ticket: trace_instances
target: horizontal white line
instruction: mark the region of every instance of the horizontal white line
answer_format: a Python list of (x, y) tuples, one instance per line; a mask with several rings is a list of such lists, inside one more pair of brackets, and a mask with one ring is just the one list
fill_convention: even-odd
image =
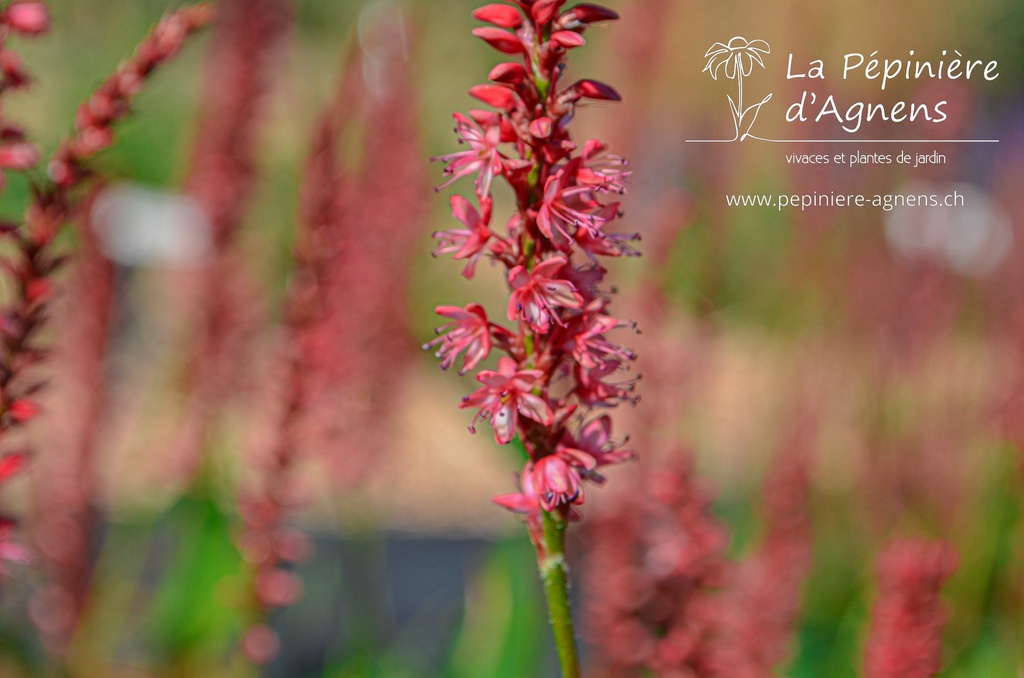
[[(870, 139), (866, 140), (858, 139), (783, 139), (779, 140), (750, 137), (750, 139), (775, 143), (897, 143), (929, 143), (934, 144), (957, 143), (999, 143), (999, 139), (955, 139), (951, 140), (935, 139)], [(735, 140), (692, 139), (686, 139), (685, 143), (732, 143), (737, 141)]]

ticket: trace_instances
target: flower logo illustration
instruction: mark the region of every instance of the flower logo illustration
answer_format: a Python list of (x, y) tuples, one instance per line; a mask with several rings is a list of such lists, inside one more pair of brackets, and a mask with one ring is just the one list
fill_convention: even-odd
[(716, 81), (721, 71), (727, 79), (738, 81), (738, 96), (736, 100), (727, 95), (735, 129), (735, 137), (729, 141), (743, 140), (747, 138), (761, 107), (773, 97), (770, 93), (759, 102), (744, 108), (743, 103), (743, 78), (751, 75), (755, 63), (764, 68), (762, 56), (770, 53), (770, 46), (763, 40), (757, 39), (749, 41), (738, 35), (726, 43), (716, 42), (709, 48), (704, 56), (708, 61), (703, 71), (708, 71)]

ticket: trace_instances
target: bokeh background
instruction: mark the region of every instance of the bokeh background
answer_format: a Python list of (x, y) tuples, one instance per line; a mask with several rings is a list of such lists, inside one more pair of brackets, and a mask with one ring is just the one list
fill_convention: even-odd
[[(56, 350), (32, 468), (3, 494), (39, 557), (34, 566), (13, 568), (0, 597), (0, 675), (118, 676), (540, 677), (556, 671), (529, 543), (519, 523), (488, 500), (512, 487), (518, 454), (465, 431), (470, 418), (455, 406), (473, 381), (443, 372), (419, 345), (433, 337), (435, 305), (479, 301), (498, 315), (505, 292), (499, 274), (486, 265), (467, 283), (457, 262), (431, 258), (431, 234), (451, 222), (438, 165), (427, 159), (455, 148), (450, 113), (475, 106), (465, 90), (485, 78), (497, 55), (471, 34), (473, 2), (294, 0), (294, 23), (248, 46), (267, 82), (253, 117), (251, 189), (233, 197), (217, 193), (231, 171), (207, 157), (230, 132), (209, 121), (218, 88), (231, 87), (226, 59), (206, 32), (147, 85), (113, 147), (94, 163), (109, 183), (87, 222), (62, 243), (75, 258), (51, 327)], [(943, 676), (1013, 677), (1024, 671), (1021, 455), (1024, 442), (1024, 88), (1024, 10), (1012, 0), (875, 2), (609, 1), (622, 20), (587, 32), (587, 46), (570, 55), (572, 73), (614, 84), (624, 102), (579, 106), (575, 138), (599, 137), (629, 159), (635, 173), (623, 202), (628, 226), (643, 235), (644, 258), (613, 263), (617, 315), (638, 320), (642, 334), (619, 337), (638, 348), (641, 404), (616, 416), (633, 435), (639, 462), (610, 472), (608, 486), (591, 489), (570, 555), (585, 657), (598, 676), (620, 631), (606, 608), (622, 581), (588, 558), (602, 541), (622, 550), (687, 538), (688, 518), (641, 520), (615, 527), (659, 471), (680, 468), (715, 534), (715, 557), (740, 572), (782, 539), (762, 577), (781, 597), (773, 671), (799, 677), (860, 675), (877, 584), (875, 557), (895, 538), (942, 540), (956, 553), (957, 567), (944, 588)], [(932, 135), (945, 165), (804, 168), (785, 163), (786, 143), (691, 144), (686, 139), (731, 137), (726, 98), (734, 84), (702, 73), (706, 49), (735, 35), (768, 40), (773, 51), (746, 82), (751, 92), (774, 92), (756, 127), (776, 139), (795, 136), (778, 110), (804, 87), (785, 80), (785, 60), (825, 59), (832, 72), (818, 88), (842, 101), (948, 101), (951, 120), (939, 126), (865, 125), (863, 139)], [(53, 0), (53, 33), (17, 46), (37, 82), (6, 108), (49, 150), (69, 131), (75, 109), (169, 8), (163, 0)], [(328, 294), (332, 330), (301, 345), (288, 332), (289, 311), (304, 280), (293, 271), (317, 184), (308, 160), (330, 148), (340, 158), (335, 189), (345, 225)], [(314, 548), (270, 594), (269, 625), (280, 650), (259, 669), (249, 661), (263, 646), (244, 646), (254, 559), (243, 538), (256, 530), (246, 502), (269, 488), (287, 500), (282, 522), (309, 536)], [(885, 90), (833, 73), (843, 54), (853, 51), (903, 57), (910, 48), (922, 56), (946, 49), (1000, 63), (997, 81), (894, 82)], [(806, 210), (726, 207), (726, 193), (898, 193), (962, 191), (970, 203), (961, 209), (814, 208)], [(294, 352), (315, 352), (323, 371), (286, 476), (269, 461)], [(28, 182), (10, 176), (0, 211), (15, 216), (28, 198)], [(236, 223), (225, 231), (203, 206), (233, 204)], [(313, 138), (324, 110), (340, 132), (327, 144)], [(837, 129), (807, 126), (799, 134), (839, 138)], [(999, 138), (999, 144), (947, 144), (949, 138)], [(712, 576), (699, 586), (730, 588)]]

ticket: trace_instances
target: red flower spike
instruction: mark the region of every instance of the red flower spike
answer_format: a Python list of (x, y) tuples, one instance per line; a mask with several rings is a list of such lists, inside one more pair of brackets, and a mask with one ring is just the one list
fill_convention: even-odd
[(517, 100), (515, 95), (511, 90), (499, 85), (479, 85), (472, 87), (469, 91), (470, 95), (498, 109), (509, 111), (516, 107)]
[(51, 22), (49, 10), (43, 2), (36, 0), (17, 0), (9, 5), (3, 14), (2, 20), (15, 31), (23, 35), (34, 36), (44, 33), (49, 29)]
[(490, 23), (499, 27), (513, 30), (521, 26), (523, 22), (523, 18), (520, 12), (515, 8), (509, 5), (499, 4), (496, 3), (483, 6), (473, 11), (472, 14), (473, 18), (483, 22)]
[(585, 79), (575, 83), (570, 89), (583, 97), (598, 100), (620, 101), (621, 97), (615, 89), (608, 85), (595, 80)]
[(490, 72), (488, 76), (490, 80), (501, 83), (511, 85), (517, 85), (527, 80), (528, 74), (525, 68), (522, 64), (511, 62), (503, 62), (495, 66)]
[[(617, 91), (602, 83), (586, 79), (544, 98), (564, 70), (567, 52), (586, 43), (581, 34), (589, 23), (617, 18), (613, 11), (589, 3), (562, 12), (566, 0), (516, 0), (479, 8), (473, 16), (492, 25), (472, 32), (502, 53), (523, 56), (523, 63), (501, 62), (489, 71), (490, 84), (474, 86), (469, 93), (499, 111), (474, 110), (456, 118), (459, 136), (471, 149), (440, 158), (448, 162), (446, 186), (460, 176), (473, 176), (481, 214), (466, 198), (452, 197), (452, 212), (460, 226), (433, 234), (440, 240), (434, 254), (449, 253), (469, 261), (463, 275), (472, 276), (477, 259), (485, 255), (504, 268), (510, 291), (506, 312), (516, 325), (512, 331), (491, 323), (480, 305), (438, 307), (437, 312), (449, 320), (424, 348), (435, 348), (442, 368), (450, 368), (463, 356), (461, 373), (474, 369), (495, 349), (507, 354), (499, 359), (498, 370), (481, 370), (476, 378), (483, 385), (462, 400), (461, 408), (479, 408), (472, 422), (487, 418), (500, 445), (520, 435), (529, 457), (519, 478), (520, 492), (495, 497), (494, 503), (524, 515), (534, 543), (542, 548), (541, 512), (556, 511), (567, 521), (579, 517), (573, 506), (584, 502), (583, 482), (603, 482), (599, 467), (633, 457), (611, 440), (609, 417), (594, 418), (592, 410), (637, 400), (631, 394), (635, 381), (614, 374), (628, 371), (634, 353), (606, 338), (607, 333), (628, 325), (606, 314), (608, 300), (600, 288), (606, 272), (596, 257), (636, 254), (629, 244), (637, 236), (603, 232), (607, 223), (620, 217), (618, 202), (603, 204), (602, 195), (625, 192), (626, 160), (608, 153), (605, 145), (595, 140), (579, 147), (568, 132), (573, 105), (582, 98), (618, 100)], [(516, 207), (502, 230), (490, 230), (490, 188), (498, 178), (511, 189)]]
[(568, 30), (554, 32), (551, 37), (551, 41), (565, 48), (569, 49), (579, 47), (585, 45), (585, 40), (582, 35), (576, 32)]
[(492, 47), (500, 52), (507, 54), (519, 54), (526, 51), (522, 42), (514, 34), (499, 28), (481, 27), (472, 30), (473, 35), (485, 41)]
[(879, 595), (873, 606), (871, 627), (865, 650), (864, 675), (870, 678), (928, 678), (939, 673), (942, 667), (942, 635), (947, 613), (943, 607), (940, 595), (944, 583), (957, 568), (957, 553), (947, 543), (912, 540), (890, 542), (878, 558)]

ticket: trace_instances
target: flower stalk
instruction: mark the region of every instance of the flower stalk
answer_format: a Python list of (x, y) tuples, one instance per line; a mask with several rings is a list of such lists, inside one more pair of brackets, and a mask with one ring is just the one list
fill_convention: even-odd
[(549, 613), (549, 619), (554, 634), (556, 649), (564, 678), (579, 678), (579, 670), (574, 627), (570, 608), (568, 578), (564, 552), (566, 520), (553, 512), (543, 511), (542, 515), (543, 527), (543, 555), (539, 559), (539, 566)]
[[(437, 307), (437, 313), (449, 320), (423, 348), (435, 348), (443, 369), (453, 366), (462, 355), (461, 375), (477, 368), (495, 349), (503, 353), (494, 369), (480, 369), (475, 376), (481, 386), (465, 397), (459, 407), (477, 410), (469, 430), (481, 419), (489, 422), (496, 442), (503, 446), (518, 437), (528, 457), (519, 478), (520, 492), (495, 497), (494, 502), (523, 516), (536, 551), (564, 677), (579, 676), (569, 597), (564, 545), (566, 525), (580, 517), (576, 507), (584, 503), (584, 482), (603, 483), (599, 467), (633, 457), (611, 434), (611, 418), (602, 412), (623, 402), (635, 402), (634, 379), (616, 379), (636, 359), (632, 351), (606, 338), (613, 330), (634, 325), (607, 314), (612, 294), (602, 287), (606, 272), (602, 258), (638, 255), (630, 243), (638, 239), (636, 234), (610, 232), (607, 227), (620, 216), (620, 202), (607, 201), (607, 196), (624, 193), (624, 181), (630, 174), (625, 160), (594, 138), (578, 145), (569, 135), (578, 104), (588, 100), (618, 101), (620, 97), (611, 86), (589, 79), (563, 84), (567, 53), (585, 44), (584, 33), (591, 24), (617, 19), (613, 11), (587, 3), (564, 9), (565, 0), (521, 0), (512, 5), (489, 3), (472, 14), (487, 25), (472, 32), (499, 52), (521, 60), (497, 64), (488, 74), (492, 83), (474, 86), (468, 92), (492, 109), (455, 113), (456, 131), (465, 150), (435, 158), (446, 163), (444, 188), (462, 177), (473, 177), (476, 203), (456, 194), (450, 198), (453, 215), (463, 226), (433, 233), (439, 242), (434, 254), (452, 253), (455, 259), (466, 260), (463, 277), (473, 278), (481, 257), (503, 267), (509, 294), (505, 315), (511, 326), (496, 323), (480, 304)], [(492, 189), (500, 180), (512, 191), (517, 208), (502, 228), (492, 223)]]

